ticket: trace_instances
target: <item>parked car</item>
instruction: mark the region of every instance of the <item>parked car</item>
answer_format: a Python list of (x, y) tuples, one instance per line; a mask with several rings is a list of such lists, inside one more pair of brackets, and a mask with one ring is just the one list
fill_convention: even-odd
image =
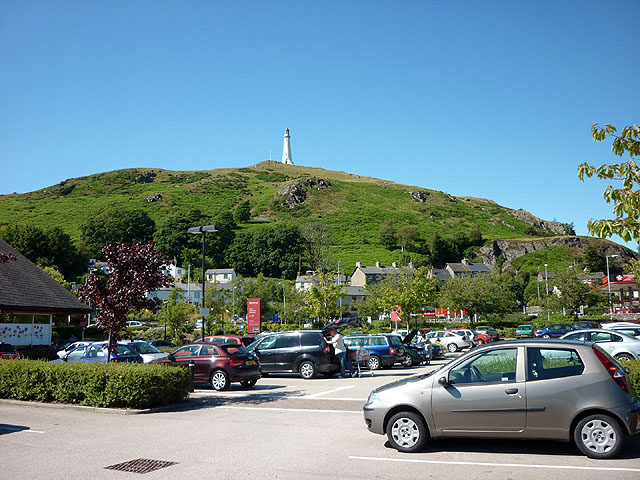
[(596, 343), (613, 357), (620, 361), (627, 361), (640, 358), (640, 340), (617, 331), (604, 329), (586, 329), (568, 333), (562, 337), (563, 339), (592, 342)]
[(446, 348), (449, 352), (453, 353), (466, 348), (471, 348), (472, 344), (466, 337), (461, 336), (449, 331), (432, 331), (427, 334), (427, 338), (436, 340), (440, 342), (444, 348)]
[(640, 404), (633, 392), (631, 383), (623, 367), (597, 344), (554, 340), (496, 342), (474, 349), (438, 370), (385, 385), (372, 391), (364, 407), (364, 419), (370, 432), (387, 436), (390, 445), (401, 452), (414, 452), (422, 450), (430, 440), (442, 437), (471, 437), (529, 439), (573, 440), (584, 454), (593, 458), (610, 458), (619, 454), (627, 434), (634, 435), (640, 433)]
[(616, 332), (622, 333), (631, 337), (637, 338), (640, 339), (640, 326), (636, 325), (635, 327), (628, 327), (620, 326), (611, 328), (611, 330), (618, 331)]
[(113, 362), (143, 363), (143, 359), (131, 346), (120, 344), (116, 345), (117, 352), (108, 356), (108, 344), (103, 342), (98, 342), (85, 345), (80, 345), (67, 353), (61, 358), (56, 359), (51, 362), (107, 362), (108, 357)]
[[(478, 326), (473, 329), (473, 330), (479, 334), (483, 334), (491, 336), (492, 340), (496, 340), (498, 336), (498, 332), (497, 331), (494, 327), (490, 326)], [(489, 342), (484, 342), (487, 343)]]
[(405, 350), (405, 346), (399, 336), (392, 334), (375, 334), (371, 335), (350, 335), (344, 338), (345, 345), (350, 349), (365, 348), (369, 353), (368, 367), (373, 370), (383, 368), (392, 368), (395, 363), (400, 363), (404, 360)]
[(229, 390), (231, 383), (238, 382), (243, 386), (249, 388), (254, 386), (261, 377), (260, 360), (256, 354), (248, 351), (240, 345), (234, 344), (214, 344), (201, 343), (186, 345), (177, 349), (166, 358), (157, 362), (163, 364), (188, 366), (191, 361), (194, 366), (194, 384), (210, 384), (216, 391)]
[(478, 332), (474, 331), (478, 339), (478, 343), (480, 344), (484, 344), (492, 342), (494, 339), (490, 334)]
[(415, 365), (428, 365), (430, 362), (432, 354), (432, 347), (431, 343), (417, 342), (413, 342), (418, 332), (418, 329), (410, 331), (406, 336), (402, 337), (398, 336), (404, 346), (404, 357), (400, 363), (406, 367), (411, 367)]
[(460, 329), (458, 330), (453, 330), (453, 332), (465, 338), (471, 342), (473, 348), (479, 344), (479, 337), (474, 331), (466, 329)]
[(574, 330), (573, 326), (566, 324), (551, 324), (539, 329), (534, 331), (534, 336), (538, 338), (546, 338), (544, 339), (553, 338), (559, 338), (569, 332)]
[(333, 353), (333, 347), (326, 342), (322, 331), (314, 330), (306, 330), (302, 331), (280, 332), (270, 332), (262, 336), (247, 347), (249, 351), (257, 354), (260, 359), (263, 374), (278, 373), (296, 373), (305, 379), (312, 379), (319, 373), (327, 375), (332, 375), (339, 371), (339, 361)]
[[(215, 344), (228, 343), (242, 345), (246, 347), (255, 341), (255, 337), (253, 336), (224, 335), (210, 335), (204, 337), (204, 343), (210, 343)], [(202, 337), (200, 337), (193, 342), (195, 343), (202, 343)]]
[(139, 321), (131, 320), (133, 321), (128, 321), (126, 322), (126, 326), (131, 328), (132, 327), (143, 327), (143, 323)]
[(534, 336), (534, 328), (532, 324), (524, 324), (520, 325), (516, 328), (515, 333), (516, 339), (529, 338), (533, 338)]
[(95, 342), (87, 341), (76, 341), (78, 342), (69, 343), (61, 350), (57, 352), (57, 354), (59, 358), (63, 358), (66, 354), (73, 350), (77, 347), (83, 345), (89, 345)]
[(577, 330), (582, 329), (588, 329), (593, 328), (591, 322), (582, 320), (584, 321), (577, 321), (573, 323), (573, 328)]
[(143, 363), (154, 363), (162, 359), (166, 358), (169, 354), (161, 351), (156, 347), (145, 341), (139, 340), (132, 341), (122, 341), (118, 343), (120, 344), (127, 345), (137, 352), (143, 359)]
[(157, 348), (173, 348), (177, 346), (174, 343), (167, 340), (151, 340), (147, 342)]
[(13, 345), (4, 342), (0, 342), (0, 359), (20, 359), (20, 356)]

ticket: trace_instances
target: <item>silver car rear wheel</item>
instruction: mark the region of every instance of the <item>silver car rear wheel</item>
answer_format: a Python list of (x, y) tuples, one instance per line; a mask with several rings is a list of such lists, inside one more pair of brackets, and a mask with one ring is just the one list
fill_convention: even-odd
[(228, 376), (225, 372), (221, 370), (216, 370), (211, 375), (210, 382), (212, 386), (216, 391), (227, 390), (230, 386), (230, 384)]
[(633, 356), (633, 355), (626, 353), (623, 353), (616, 355), (615, 358), (620, 361), (625, 362), (635, 360), (635, 359)]
[(390, 419), (387, 428), (387, 434), (390, 444), (397, 450), (403, 452), (416, 452), (422, 450), (427, 442), (428, 432), (421, 417), (413, 412), (399, 412)]
[(615, 457), (622, 447), (623, 441), (623, 433), (621, 428), (616, 420), (609, 416), (601, 414), (597, 414), (585, 418), (578, 423), (574, 431), (574, 439), (579, 449), (586, 455), (591, 458), (605, 459)]

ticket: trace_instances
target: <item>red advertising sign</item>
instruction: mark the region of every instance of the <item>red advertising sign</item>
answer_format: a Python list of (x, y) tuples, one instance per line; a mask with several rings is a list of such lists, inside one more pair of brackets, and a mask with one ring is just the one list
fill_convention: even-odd
[(391, 321), (396, 322), (398, 322), (402, 320), (400, 316), (397, 311), (392, 311), (391, 314)]
[(256, 334), (261, 332), (261, 298), (247, 298), (247, 333), (251, 335), (252, 334)]

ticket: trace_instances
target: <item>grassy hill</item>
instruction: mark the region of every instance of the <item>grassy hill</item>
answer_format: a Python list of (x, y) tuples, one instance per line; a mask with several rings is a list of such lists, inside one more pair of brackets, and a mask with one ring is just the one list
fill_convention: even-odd
[[(347, 270), (359, 260), (370, 265), (379, 259), (384, 265), (400, 259), (400, 251), (384, 249), (379, 240), (380, 224), (392, 219), (398, 227), (411, 224), (417, 226), (421, 238), (427, 238), (437, 231), (443, 238), (451, 237), (457, 232), (470, 232), (478, 227), (486, 240), (532, 238), (546, 234), (513, 215), (511, 210), (486, 199), (452, 196), (442, 192), (347, 173), (267, 161), (247, 168), (221, 169), (206, 171), (175, 171), (156, 169), (127, 169), (71, 179), (34, 192), (0, 196), (0, 229), (15, 223), (30, 224), (45, 228), (59, 226), (75, 239), (80, 237), (79, 226), (88, 218), (111, 206), (122, 205), (144, 209), (159, 226), (169, 214), (189, 211), (195, 208), (212, 217), (223, 211), (234, 209), (241, 203), (249, 199), (252, 209), (252, 220), (239, 228), (250, 229), (266, 222), (285, 222), (298, 225), (311, 221), (320, 221), (326, 225), (334, 240), (333, 255)], [(304, 179), (322, 179), (328, 182), (328, 188), (305, 187), (306, 199), (292, 208), (282, 202), (286, 199), (277, 194), (285, 187)]]

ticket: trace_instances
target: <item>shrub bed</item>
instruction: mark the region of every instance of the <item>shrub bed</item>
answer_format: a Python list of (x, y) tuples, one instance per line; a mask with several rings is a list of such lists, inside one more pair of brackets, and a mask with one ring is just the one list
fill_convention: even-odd
[(628, 374), (630, 380), (637, 395), (640, 395), (640, 360), (635, 360), (631, 361), (622, 363), (624, 367), (628, 367), (630, 371)]
[(149, 365), (122, 363), (54, 363), (24, 359), (20, 360), (0, 362), (0, 398), (46, 402), (78, 404), (97, 407), (142, 409), (179, 403), (187, 398), (191, 385), (191, 376), (186, 368), (163, 365)]

